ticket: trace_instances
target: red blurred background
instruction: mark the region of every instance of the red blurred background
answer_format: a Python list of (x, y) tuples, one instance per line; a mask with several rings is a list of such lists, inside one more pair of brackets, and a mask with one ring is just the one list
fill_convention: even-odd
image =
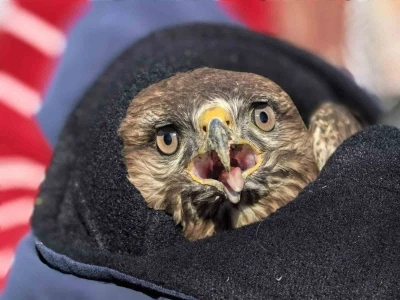
[[(0, 0), (0, 292), (4, 285), (6, 276), (13, 259), (14, 252), (18, 242), (29, 230), (29, 219), (37, 193), (37, 189), (44, 176), (45, 169), (51, 157), (52, 150), (35, 121), (35, 117), (66, 43), (69, 29), (91, 8), (90, 3), (84, 0), (59, 0), (55, 1), (35, 0)], [(255, 0), (247, 1), (232, 0), (218, 2), (220, 9), (232, 18), (238, 20), (251, 29), (262, 33), (271, 34), (317, 54), (333, 64), (348, 69), (359, 83), (379, 95), (384, 102), (388, 111), (397, 105), (400, 97), (400, 10), (400, 1), (356, 1), (334, 0), (268, 1)]]

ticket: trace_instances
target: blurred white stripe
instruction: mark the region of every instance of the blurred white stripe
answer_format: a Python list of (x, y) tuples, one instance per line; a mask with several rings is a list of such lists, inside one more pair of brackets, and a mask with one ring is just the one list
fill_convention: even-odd
[[(0, 191), (3, 190), (16, 188), (37, 189), (40, 184), (43, 180), (45, 175), (45, 166), (39, 163), (24, 157), (0, 157)], [(31, 145), (26, 145), (27, 148)]]
[(63, 32), (39, 17), (11, 2), (4, 4), (4, 10), (0, 25), (0, 29), (1, 29), (10, 33), (37, 49), (41, 52), (49, 56), (59, 56), (64, 50), (66, 43), (66, 38)]
[(0, 0), (0, 21), (2, 17), (3, 16), (6, 5), (8, 5), (9, 0)]
[(27, 117), (31, 117), (32, 115), (36, 114), (40, 107), (41, 101), (40, 94), (22, 82), (6, 73), (0, 71), (0, 101), (9, 107), (15, 110), (21, 114)]
[(399, 82), (400, 74), (400, 41), (399, 37), (400, 29), (400, 1), (372, 1), (347, 1), (345, 5), (346, 11), (346, 44), (344, 50), (346, 62), (346, 66), (354, 76), (358, 84), (375, 93), (383, 100), (388, 111), (397, 105), (400, 93), (400, 86)]
[(8, 203), (0, 204), (0, 230), (2, 231), (21, 225), (28, 224), (30, 218), (33, 211), (34, 201), (31, 197), (23, 197), (21, 198), (17, 198), (7, 202)]
[(0, 278), (1, 278), (5, 277), (13, 262), (14, 256), (14, 252), (12, 248), (6, 248), (0, 250)]

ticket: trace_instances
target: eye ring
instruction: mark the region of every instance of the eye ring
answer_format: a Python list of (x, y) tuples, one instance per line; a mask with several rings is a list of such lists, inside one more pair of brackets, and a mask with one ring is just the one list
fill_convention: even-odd
[(255, 125), (260, 129), (264, 131), (270, 131), (274, 129), (275, 123), (275, 114), (273, 110), (268, 104), (264, 103), (260, 104), (257, 104), (254, 108), (252, 114), (252, 120)]
[(173, 154), (177, 151), (179, 143), (178, 138), (177, 132), (176, 131), (173, 127), (169, 126), (165, 126), (165, 127), (160, 128), (157, 130), (156, 141), (158, 149), (164, 154), (168, 155), (172, 155)]

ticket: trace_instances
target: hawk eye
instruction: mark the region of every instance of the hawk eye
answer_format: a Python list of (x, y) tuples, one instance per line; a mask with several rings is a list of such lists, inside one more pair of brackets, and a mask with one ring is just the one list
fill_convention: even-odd
[(175, 153), (178, 148), (178, 137), (176, 132), (175, 129), (170, 126), (166, 126), (159, 129), (158, 128), (157, 134), (156, 141), (158, 149), (164, 154), (169, 155)]
[(252, 114), (252, 120), (255, 125), (260, 129), (264, 131), (270, 131), (274, 128), (275, 122), (275, 115), (273, 110), (269, 105), (265, 103), (260, 103), (262, 104), (257, 104), (254, 108)]

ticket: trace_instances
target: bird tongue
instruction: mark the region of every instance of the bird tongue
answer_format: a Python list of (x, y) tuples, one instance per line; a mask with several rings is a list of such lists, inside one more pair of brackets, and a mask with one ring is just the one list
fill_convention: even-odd
[(242, 177), (242, 170), (238, 167), (234, 167), (232, 168), (231, 168), (230, 172), (223, 171), (219, 177), (219, 181), (223, 183), (224, 185), (225, 190), (228, 196), (230, 201), (233, 203), (238, 203), (240, 200), (240, 193), (243, 189), (244, 185), (244, 181)]

